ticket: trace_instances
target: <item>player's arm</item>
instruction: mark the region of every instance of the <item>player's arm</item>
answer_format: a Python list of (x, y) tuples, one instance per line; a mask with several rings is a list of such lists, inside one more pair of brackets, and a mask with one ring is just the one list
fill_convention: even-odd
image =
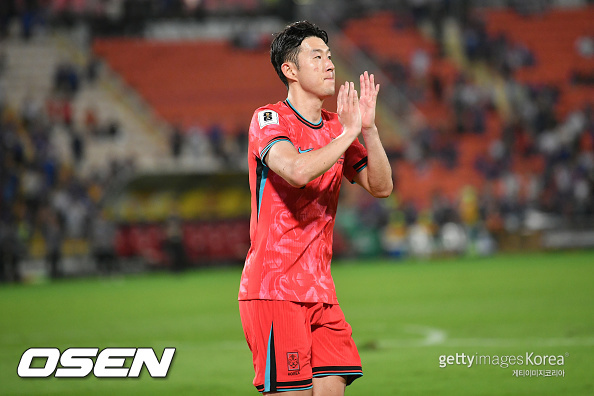
[(361, 120), (357, 94), (353, 83), (346, 83), (341, 86), (338, 95), (337, 103), (339, 119), (343, 127), (343, 133), (322, 148), (303, 153), (299, 153), (289, 141), (280, 141), (273, 145), (266, 156), (265, 161), (268, 167), (294, 187), (302, 187), (324, 173), (332, 167), (357, 137), (361, 131)]
[(362, 122), (362, 134), (368, 154), (368, 159), (367, 166), (356, 175), (354, 179), (356, 183), (360, 185), (375, 197), (382, 198), (388, 197), (391, 193), (393, 189), (392, 170), (384, 148), (380, 140), (378, 130), (375, 124), (375, 113), (377, 97), (379, 90), (379, 84), (375, 85), (373, 73), (370, 75), (366, 72), (360, 76), (361, 94), (361, 98), (359, 102)]

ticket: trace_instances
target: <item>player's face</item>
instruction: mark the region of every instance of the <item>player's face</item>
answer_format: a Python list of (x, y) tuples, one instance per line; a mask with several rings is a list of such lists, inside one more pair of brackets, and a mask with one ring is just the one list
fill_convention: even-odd
[(308, 37), (302, 41), (301, 48), (298, 56), (299, 68), (297, 75), (301, 87), (305, 90), (313, 93), (322, 98), (331, 97), (335, 92), (335, 69), (331, 57), (330, 49), (323, 40), (317, 37)]

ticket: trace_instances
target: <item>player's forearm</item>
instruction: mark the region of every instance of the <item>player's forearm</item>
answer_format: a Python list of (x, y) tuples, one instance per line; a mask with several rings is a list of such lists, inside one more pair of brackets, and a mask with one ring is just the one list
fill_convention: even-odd
[(383, 198), (387, 197), (392, 193), (393, 187), (392, 170), (384, 148), (381, 142), (377, 128), (374, 126), (373, 128), (363, 129), (362, 132), (368, 154), (367, 177), (370, 193), (375, 197), (379, 197)]
[(291, 184), (300, 187), (304, 186), (311, 181), (322, 175), (327, 171), (336, 163), (357, 137), (357, 133), (345, 129), (343, 133), (334, 139), (327, 145), (319, 149), (306, 152), (298, 155), (294, 162), (294, 167), (292, 173), (292, 180)]

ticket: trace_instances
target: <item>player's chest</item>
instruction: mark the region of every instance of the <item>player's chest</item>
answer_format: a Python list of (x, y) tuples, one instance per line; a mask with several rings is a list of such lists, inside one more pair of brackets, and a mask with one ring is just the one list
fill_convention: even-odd
[[(294, 130), (295, 134), (292, 139), (292, 141), (299, 152), (302, 153), (320, 149), (331, 143), (337, 135), (337, 132), (331, 128), (325, 126), (319, 129), (314, 129), (305, 127)], [(336, 179), (340, 180), (343, 170), (343, 166), (345, 157), (343, 153), (336, 163), (327, 171), (322, 176), (316, 180), (316, 182), (327, 183), (334, 183)]]
[(294, 135), (291, 140), (300, 153), (306, 152), (319, 149), (329, 144), (335, 137), (335, 133), (327, 126), (317, 129), (309, 128), (305, 126), (301, 126), (293, 130)]

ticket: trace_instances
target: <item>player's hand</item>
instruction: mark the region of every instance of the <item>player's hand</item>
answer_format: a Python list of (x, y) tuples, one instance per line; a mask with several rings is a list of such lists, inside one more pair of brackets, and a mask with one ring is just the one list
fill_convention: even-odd
[(337, 100), (337, 113), (339, 117), (339, 120), (347, 132), (356, 134), (355, 136), (359, 135), (362, 126), (360, 108), (358, 95), (353, 82), (346, 82), (340, 87)]
[(375, 84), (374, 76), (366, 71), (360, 75), (360, 91), (361, 91), (359, 103), (362, 125), (362, 129), (369, 129), (375, 127), (375, 115), (377, 99), (380, 86)]

